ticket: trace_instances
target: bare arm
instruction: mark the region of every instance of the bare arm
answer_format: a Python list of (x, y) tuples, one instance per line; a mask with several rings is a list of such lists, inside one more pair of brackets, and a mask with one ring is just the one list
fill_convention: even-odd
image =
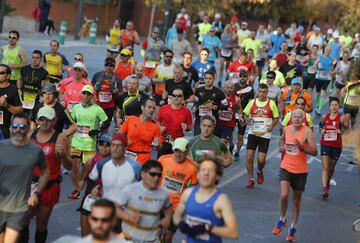
[(27, 65), (28, 63), (27, 59), (26, 54), (23, 48), (22, 47), (19, 51), (19, 54), (18, 54), (21, 60), (21, 64), (13, 64), (9, 65), (11, 69), (19, 69)]
[(191, 193), (192, 189), (193, 188), (189, 188), (185, 190), (180, 199), (180, 201), (177, 207), (173, 216), (173, 223), (176, 225), (178, 225), (183, 219), (185, 211), (185, 205), (187, 200)]
[(298, 148), (305, 153), (306, 153), (310, 155), (316, 156), (317, 154), (317, 148), (314, 135), (311, 129), (309, 128), (307, 129), (306, 130), (306, 139), (308, 143), (308, 145), (307, 147), (299, 146), (298, 144)]
[(165, 229), (166, 229), (170, 226), (172, 218), (172, 207), (170, 206), (168, 207), (164, 209), (163, 208), (164, 218), (162, 218), (160, 222), (160, 226)]
[(72, 165), (72, 161), (70, 157), (70, 153), (69, 142), (67, 136), (63, 134), (60, 134), (57, 139), (55, 147), (55, 151), (56, 155), (60, 160), (63, 165), (66, 169), (71, 169)]
[(134, 34), (134, 44), (139, 45), (141, 41), (140, 40), (138, 33), (135, 31)]

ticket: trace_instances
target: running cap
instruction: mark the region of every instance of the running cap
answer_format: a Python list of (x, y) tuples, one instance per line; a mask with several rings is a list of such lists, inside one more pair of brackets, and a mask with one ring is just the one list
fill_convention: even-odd
[(131, 55), (131, 51), (129, 49), (125, 48), (121, 50), (120, 54), (127, 55), (125, 56), (130, 56)]
[(301, 85), (302, 83), (300, 79), (298, 78), (293, 78), (291, 82), (292, 85), (298, 84)]
[(320, 32), (321, 31), (320, 27), (316, 26), (314, 29), (315, 32)]
[(98, 142), (103, 141), (109, 143), (111, 143), (112, 139), (112, 138), (109, 134), (105, 133), (102, 133), (98, 139)]
[(73, 68), (80, 68), (86, 71), (86, 69), (85, 65), (81, 62), (75, 62), (73, 66)]
[(42, 88), (41, 93), (42, 94), (46, 92), (49, 93), (58, 93), (57, 89), (55, 85), (51, 83), (50, 83), (48, 84), (47, 84)]
[(241, 24), (242, 25), (246, 25), (247, 27), (248, 23), (246, 21), (242, 21)]
[(173, 151), (178, 150), (182, 151), (180, 152), (185, 152), (187, 149), (187, 145), (188, 147), (189, 142), (186, 138), (182, 137), (181, 138), (177, 138), (174, 142), (173, 149)]
[(125, 146), (129, 145), (128, 144), (128, 141), (126, 136), (119, 134), (117, 134), (112, 137), (112, 141), (119, 141)]
[(333, 34), (333, 36), (331, 37), (335, 38), (339, 38), (339, 32), (338, 31), (334, 31)]
[(237, 22), (238, 22), (238, 20), (237, 16), (232, 16), (230, 22), (234, 23)]
[(107, 57), (105, 60), (104, 64), (105, 66), (112, 65), (110, 66), (115, 66), (116, 62), (115, 59), (111, 58), (112, 57)]
[(55, 111), (52, 107), (45, 106), (41, 108), (40, 108), (37, 115), (37, 119), (38, 119), (42, 117), (44, 117), (49, 120), (53, 120), (56, 116)]
[(81, 90), (81, 92), (88, 92), (92, 94), (94, 93), (94, 90), (92, 86), (90, 85), (84, 85)]
[(213, 25), (210, 29), (210, 32), (215, 32), (216, 30), (214, 26)]
[(289, 54), (290, 56), (295, 55), (296, 57), (296, 52), (295, 51), (291, 51)]
[(327, 34), (333, 34), (333, 32), (334, 32), (332, 28), (330, 28), (327, 30)]
[(221, 17), (220, 13), (216, 13), (214, 17), (220, 19)]
[(159, 34), (159, 28), (155, 26), (152, 31), (154, 33)]

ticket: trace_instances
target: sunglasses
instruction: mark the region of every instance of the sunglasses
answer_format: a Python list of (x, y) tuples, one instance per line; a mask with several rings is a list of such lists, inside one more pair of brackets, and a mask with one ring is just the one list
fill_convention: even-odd
[(80, 68), (74, 68), (74, 71), (82, 71), (82, 69)]
[(75, 61), (82, 61), (82, 59), (80, 58), (74, 58)]
[(98, 144), (99, 146), (103, 146), (110, 147), (110, 143), (104, 141), (100, 141)]
[(106, 64), (103, 66), (108, 67), (115, 67), (115, 64)]
[(268, 79), (274, 79), (274, 77), (270, 76), (265, 77)]
[(104, 223), (108, 223), (113, 219), (110, 217), (104, 218), (100, 218), (92, 216), (90, 216), (91, 219), (96, 222), (100, 221), (100, 222)]
[(5, 71), (1, 71), (0, 74), (1, 75), (7, 74), (7, 72)]
[(247, 77), (249, 75), (241, 74), (243, 75), (239, 75), (239, 77)]
[(155, 177), (155, 176), (159, 178), (161, 178), (162, 174), (162, 173), (153, 172), (149, 171), (148, 173), (151, 177)]
[(16, 40), (17, 38), (18, 37), (10, 36), (7, 38), (11, 39)]
[(18, 129), (18, 128), (22, 130), (24, 130), (28, 128), (29, 127), (25, 124), (22, 124), (12, 123), (12, 126), (11, 124), (12, 129)]
[(45, 117), (41, 117), (37, 119), (42, 122), (45, 121), (51, 121)]
[(297, 103), (297, 105), (305, 105), (305, 103)]
[(89, 92), (84, 91), (86, 92), (82, 92), (82, 96), (83, 95), (89, 96), (93, 94)]
[(122, 54), (119, 55), (122, 57), (128, 57), (128, 55)]
[(172, 94), (172, 97), (177, 98), (183, 97), (183, 95), (179, 94)]

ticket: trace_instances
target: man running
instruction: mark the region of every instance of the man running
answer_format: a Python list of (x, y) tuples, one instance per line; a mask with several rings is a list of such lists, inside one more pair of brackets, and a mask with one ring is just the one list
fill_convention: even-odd
[(63, 75), (62, 75), (65, 70), (68, 70), (70, 64), (69, 63), (65, 56), (58, 51), (60, 46), (60, 43), (56, 40), (51, 40), (50, 43), (50, 52), (45, 53), (43, 58), (45, 67), (49, 74), (49, 80), (51, 83), (58, 84), (63, 79)]
[[(307, 126), (312, 129), (313, 129), (313, 120), (312, 115), (306, 112), (305, 111), (306, 104), (306, 100), (302, 97), (298, 97), (295, 102), (296, 106), (296, 109), (299, 109), (305, 112), (305, 116), (304, 121), (303, 119), (303, 124)], [(285, 128), (287, 126), (292, 124), (292, 111), (288, 111), (290, 112), (287, 112), (283, 119), (281, 124), (282, 128)]]
[[(10, 132), (12, 138), (0, 141), (0, 172), (1, 170), (0, 183), (1, 187), (0, 192), (0, 242), (9, 243), (17, 243), (21, 231), (26, 223), (26, 219), (29, 207), (33, 207), (38, 206), (40, 194), (46, 187), (50, 174), (45, 158), (44, 152), (40, 147), (35, 145), (30, 142), (27, 136), (30, 126), (30, 122), (25, 113), (15, 113), (11, 119), (11, 125)], [(36, 166), (40, 169), (39, 178), (39, 185), (31, 191), (31, 183), (33, 171)]]
[(301, 87), (302, 83), (300, 79), (296, 78), (294, 78), (291, 82), (291, 86), (289, 87), (285, 87), (282, 91), (282, 98), (284, 105), (284, 109), (283, 114), (286, 115), (289, 111), (293, 111), (296, 107), (296, 103), (297, 98), (302, 97), (306, 100), (305, 112), (311, 112), (312, 110), (312, 101), (311, 94), (306, 90)]
[(145, 70), (144, 75), (147, 76), (152, 77), (157, 66), (159, 65), (161, 57), (162, 52), (165, 50), (165, 46), (164, 42), (160, 39), (159, 38), (159, 29), (158, 27), (154, 27), (152, 31), (151, 36), (143, 43), (142, 48), (141, 55), (144, 56), (144, 62)]
[(288, 231), (287, 238), (288, 241), (295, 241), (296, 224), (300, 213), (301, 197), (304, 190), (307, 178), (307, 154), (315, 156), (317, 155), (317, 148), (313, 132), (307, 126), (303, 125), (304, 112), (298, 109), (293, 111), (292, 116), (293, 123), (285, 128), (281, 138), (279, 150), (283, 155), (280, 167), (280, 218), (276, 226), (273, 230), (273, 235), (279, 235), (287, 224), (286, 211), (287, 211), (289, 191), (291, 186), (293, 193), (293, 204), (291, 225)]
[(205, 76), (206, 72), (210, 71), (216, 73), (216, 71), (215, 67), (212, 63), (208, 61), (208, 56), (209, 58), (210, 53), (209, 49), (205, 48), (203, 48), (200, 52), (200, 56), (199, 60), (194, 61), (191, 65), (197, 72), (198, 75), (199, 85), (197, 88), (205, 85)]
[(199, 85), (199, 78), (197, 70), (192, 66), (191, 67), (192, 59), (192, 53), (188, 52), (184, 52), (183, 57), (182, 68), (183, 66), (183, 79), (188, 82), (191, 86), (197, 88)]
[(279, 118), (279, 113), (275, 102), (267, 97), (268, 92), (268, 88), (266, 84), (260, 84), (258, 90), (258, 97), (250, 101), (247, 105), (243, 111), (245, 118), (246, 123), (250, 126), (250, 130), (248, 134), (247, 151), (247, 161), (246, 165), (248, 176), (248, 181), (247, 188), (254, 188), (255, 182), (253, 178), (254, 162), (254, 158), (256, 149), (258, 148), (258, 155), (257, 162), (258, 166), (257, 177), (257, 184), (263, 184), (264, 179), (263, 170), (265, 166), (266, 160), (266, 156), (268, 149), (270, 141), (272, 131), (278, 122)]
[(182, 195), (173, 217), (173, 221), (178, 227), (182, 233), (186, 234), (186, 242), (190, 243), (205, 242), (218, 243), (222, 242), (222, 238), (234, 239), (235, 241), (238, 238), (239, 234), (236, 218), (232, 208), (231, 199), (216, 186), (223, 174), (222, 161), (207, 154), (199, 161), (199, 164), (197, 176), (199, 181), (199, 185), (186, 189)]

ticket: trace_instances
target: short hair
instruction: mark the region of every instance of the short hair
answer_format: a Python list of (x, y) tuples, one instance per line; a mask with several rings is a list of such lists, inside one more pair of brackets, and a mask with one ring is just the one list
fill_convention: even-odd
[(140, 83), (139, 78), (135, 75), (133, 74), (131, 75), (126, 78), (128, 83), (130, 80), (130, 79), (134, 79), (137, 80), (138, 84)]
[(9, 74), (7, 75), (11, 74), (11, 69), (8, 65), (4, 64), (0, 64), (0, 67), (5, 67), (6, 69), (6, 74)]
[(116, 62), (114, 58), (110, 57), (106, 57), (105, 62), (112, 61), (112, 62)]
[(215, 126), (216, 122), (216, 118), (212, 115), (205, 115), (200, 118), (200, 122), (204, 122), (202, 121), (207, 120), (213, 121), (212, 122)]
[(39, 57), (42, 57), (42, 52), (39, 50), (35, 50), (31, 53), (33, 54), (37, 54), (41, 56)]
[(101, 199), (96, 200), (93, 204), (92, 207), (103, 207), (110, 208), (111, 210), (111, 218), (114, 218), (115, 216), (116, 211), (115, 204), (111, 201), (110, 200), (101, 198)]
[(154, 168), (158, 168), (162, 171), (163, 170), (163, 166), (156, 160), (151, 159), (147, 161), (142, 167), (142, 171), (146, 172), (150, 171), (150, 169)]
[(301, 96), (299, 96), (295, 101), (296, 105), (299, 99), (305, 100), (304, 101), (306, 106), (306, 102), (307, 103), (305, 98)]
[(21, 38), (20, 37), (20, 33), (16, 30), (11, 30), (10, 32), (9, 30), (9, 35), (12, 33), (17, 35), (17, 39)]
[(301, 114), (303, 119), (306, 117), (305, 112), (303, 110), (299, 109), (294, 109), (296, 110), (293, 110), (291, 114), (291, 118), (293, 118), (295, 114), (300, 113)]
[(174, 55), (174, 52), (170, 49), (166, 49), (165, 51), (164, 49), (163, 55), (165, 55), (167, 53), (172, 53), (170, 54)]
[(264, 83), (260, 83), (258, 87), (258, 89), (268, 89), (268, 86)]
[(183, 34), (183, 29), (179, 28), (177, 30), (177, 34)]
[(84, 61), (84, 56), (81, 52), (78, 52), (74, 54), (77, 55), (81, 56), (82, 60), (83, 63)]
[(174, 64), (173, 72), (177, 71), (175, 70), (180, 70), (180, 68), (183, 72), (183, 68), (180, 64), (176, 64), (175, 66)]
[(319, 49), (319, 45), (315, 44), (311, 46), (313, 47), (311, 48), (316, 47), (318, 49)]
[(334, 101), (338, 103), (339, 105), (340, 103), (340, 102), (339, 98), (332, 96), (330, 96), (329, 99), (329, 107), (332, 101)]
[(13, 120), (17, 118), (20, 119), (25, 119), (28, 127), (29, 125), (30, 127), (30, 120), (27, 115), (23, 112), (18, 112), (20, 113), (16, 113), (12, 115), (11, 119), (11, 123), (13, 123)]
[(54, 39), (50, 41), (50, 46), (52, 42), (55, 42), (57, 45), (58, 48), (60, 45), (59, 41), (58, 41)]
[(151, 96), (149, 96), (145, 98), (141, 104), (141, 106), (144, 106), (145, 107), (148, 101), (154, 102), (156, 105), (156, 100)]
[(190, 55), (192, 58), (192, 53), (190, 52), (185, 51), (183, 54), (183, 56), (188, 55)]
[[(220, 177), (224, 176), (223, 175), (223, 159), (221, 157), (208, 154), (203, 154), (200, 158), (199, 162), (198, 163), (198, 170), (199, 170), (202, 163), (206, 161), (211, 161), (215, 164), (216, 168), (216, 174)], [(219, 182), (219, 180), (218, 180), (214, 183), (218, 184)]]
[(245, 51), (248, 52), (250, 51), (254, 53), (254, 50), (251, 48), (250, 48)]
[(272, 75), (275, 79), (276, 75), (276, 72), (274, 71), (269, 71), (266, 73), (266, 77), (268, 75)]
[(212, 75), (214, 78), (216, 73), (213, 71), (209, 70), (205, 72), (204, 76), (208, 74)]
[[(180, 90), (184, 96), (184, 90), (179, 87), (177, 87), (173, 89), (172, 93), (172, 95), (175, 90)], [(170, 93), (170, 95), (171, 95), (171, 94)]]
[(200, 52), (201, 53), (202, 51), (206, 51), (209, 55), (210, 51), (208, 48), (207, 48), (202, 48)]

